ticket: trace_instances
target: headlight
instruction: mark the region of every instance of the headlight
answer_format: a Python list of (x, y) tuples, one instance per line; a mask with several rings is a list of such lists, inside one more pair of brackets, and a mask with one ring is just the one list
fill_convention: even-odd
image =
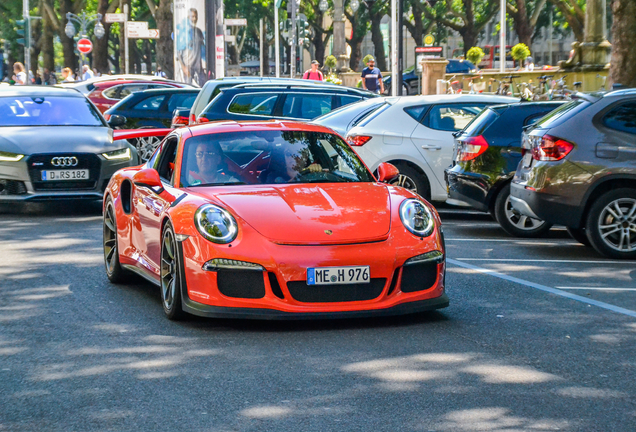
[(21, 160), (24, 156), (25, 155), (7, 152), (0, 152), (0, 162), (16, 162)]
[(407, 199), (402, 202), (400, 206), (400, 217), (405, 227), (412, 233), (421, 237), (425, 237), (431, 234), (434, 226), (434, 222), (432, 214), (426, 206), (418, 200), (414, 199)]
[(238, 226), (234, 218), (227, 210), (211, 204), (207, 204), (200, 207), (196, 212), (194, 217), (196, 226), (201, 235), (212, 242), (220, 244), (224, 244), (232, 242), (236, 237), (238, 233)]
[(125, 148), (106, 153), (102, 153), (102, 156), (108, 160), (128, 160), (132, 159), (132, 153), (130, 149), (131, 148)]

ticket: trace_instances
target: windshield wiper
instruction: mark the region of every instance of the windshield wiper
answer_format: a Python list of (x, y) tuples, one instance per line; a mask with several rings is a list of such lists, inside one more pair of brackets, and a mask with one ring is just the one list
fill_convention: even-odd
[(222, 182), (218, 183), (209, 183), (193, 185), (190, 185), (191, 188), (193, 186), (198, 187), (216, 186), (233, 185), (245, 185), (248, 183), (242, 182)]

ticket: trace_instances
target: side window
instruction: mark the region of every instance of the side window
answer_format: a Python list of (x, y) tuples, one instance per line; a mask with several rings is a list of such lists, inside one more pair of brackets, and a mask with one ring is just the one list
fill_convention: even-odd
[(624, 103), (614, 108), (607, 113), (603, 119), (603, 124), (607, 127), (615, 130), (632, 134), (636, 134), (636, 102), (632, 102)]
[(114, 86), (107, 89), (102, 92), (102, 95), (110, 99), (117, 99), (117, 91), (122, 87), (120, 86)]
[(147, 84), (131, 84), (127, 85), (123, 85), (120, 93), (118, 98), (122, 99), (130, 94), (140, 91), (146, 90), (148, 88)]
[(240, 94), (234, 97), (227, 110), (232, 113), (258, 115), (272, 115), (274, 107), (278, 98), (278, 94), (272, 93), (250, 93), (246, 94)]
[(361, 99), (362, 101), (362, 97), (356, 96), (344, 95), (340, 95), (340, 100), (341, 106), (343, 106), (360, 101)]
[(428, 106), (427, 105), (423, 105), (421, 106), (417, 106), (404, 108), (404, 111), (415, 120), (419, 122), (422, 115), (425, 110)]
[(167, 182), (171, 181), (174, 170), (177, 151), (178, 137), (173, 136), (168, 138), (162, 147), (162, 149), (157, 159), (155, 166), (161, 178)]
[(140, 110), (158, 110), (161, 105), (165, 99), (166, 95), (155, 96), (149, 97), (141, 101), (134, 106), (133, 109)]
[(425, 118), (424, 124), (432, 129), (444, 131), (455, 131), (462, 130), (483, 108), (486, 104), (473, 103), (468, 104), (459, 104), (437, 105), (433, 106)]
[(329, 112), (332, 110), (333, 95), (317, 94), (288, 94), (285, 100), (281, 116), (286, 117), (309, 120)]
[(180, 108), (191, 108), (197, 96), (197, 93), (188, 93), (184, 94), (173, 94), (168, 102), (168, 106), (167, 110), (169, 113), (173, 113), (175, 109)]

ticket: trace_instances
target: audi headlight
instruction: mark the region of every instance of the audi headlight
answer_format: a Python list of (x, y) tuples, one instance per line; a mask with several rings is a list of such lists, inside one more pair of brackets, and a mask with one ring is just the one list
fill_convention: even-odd
[(130, 149), (131, 148), (125, 148), (106, 153), (102, 153), (102, 156), (108, 160), (131, 160), (132, 158), (132, 153)]
[(213, 243), (224, 244), (232, 242), (236, 237), (238, 233), (238, 226), (233, 216), (226, 210), (220, 207), (211, 204), (207, 204), (200, 207), (196, 212), (194, 217), (196, 226), (201, 235)]
[(433, 216), (427, 206), (418, 200), (414, 199), (407, 199), (402, 202), (400, 206), (400, 217), (404, 225), (409, 231), (415, 235), (422, 237), (428, 236), (433, 232), (434, 222)]
[(7, 152), (1, 152), (0, 150), (0, 162), (16, 162), (21, 160), (24, 156), (25, 155), (13, 153)]

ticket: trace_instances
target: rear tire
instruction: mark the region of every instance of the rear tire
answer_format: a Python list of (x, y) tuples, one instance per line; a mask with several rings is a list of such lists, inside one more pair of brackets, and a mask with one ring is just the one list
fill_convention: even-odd
[(504, 231), (513, 236), (527, 238), (534, 238), (539, 237), (548, 232), (552, 225), (544, 221), (519, 214), (512, 207), (510, 201), (510, 184), (506, 184), (501, 190), (497, 196), (495, 203), (494, 211), (496, 219)]
[(396, 163), (395, 165), (398, 169), (400, 173), (397, 178), (390, 182), (391, 185), (403, 187), (413, 192), (418, 194), (428, 201), (430, 201), (431, 195), (430, 188), (430, 184), (426, 176), (413, 168), (403, 163)]
[(566, 229), (568, 233), (573, 239), (582, 244), (588, 247), (592, 247), (585, 228), (576, 228), (566, 227)]
[(123, 269), (120, 264), (118, 243), (117, 238), (117, 228), (115, 207), (112, 199), (108, 197), (104, 208), (103, 219), (103, 244), (105, 268), (108, 279), (113, 283), (120, 284), (127, 280), (130, 275), (130, 273)]
[(590, 209), (586, 225), (587, 235), (594, 249), (604, 256), (622, 259), (636, 259), (636, 189), (622, 188), (607, 192), (595, 200)]
[(185, 314), (182, 308), (181, 288), (181, 268), (179, 259), (178, 246), (173, 228), (168, 221), (163, 232), (161, 246), (161, 263), (160, 267), (161, 285), (161, 299), (164, 312), (167, 318), (171, 320), (180, 320)]

